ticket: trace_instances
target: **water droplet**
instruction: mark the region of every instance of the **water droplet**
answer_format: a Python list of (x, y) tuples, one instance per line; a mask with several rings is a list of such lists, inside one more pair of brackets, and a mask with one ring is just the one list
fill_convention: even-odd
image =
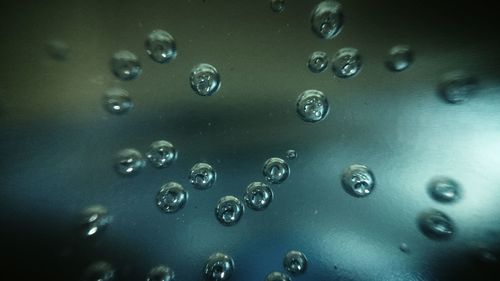
[(283, 261), (283, 265), (286, 270), (293, 275), (298, 275), (302, 274), (307, 270), (308, 262), (306, 257), (302, 252), (298, 251), (289, 251), (285, 256)]
[(409, 67), (413, 61), (413, 53), (410, 47), (406, 45), (396, 45), (389, 50), (388, 59), (387, 57), (386, 65), (389, 70), (397, 72), (402, 71)]
[(111, 62), (111, 66), (113, 74), (118, 78), (122, 80), (132, 80), (137, 78), (141, 74), (142, 70), (139, 60), (136, 55), (129, 51), (125, 50), (121, 50), (113, 54)]
[(190, 76), (190, 83), (191, 87), (198, 95), (203, 96), (211, 96), (217, 92), (221, 84), (220, 80), (220, 76), (218, 72), (215, 67), (209, 64), (201, 63), (203, 64), (196, 65), (192, 70)]
[(171, 213), (175, 212), (179, 210), (184, 206), (188, 199), (188, 194), (181, 185), (175, 182), (170, 182), (163, 185), (159, 191), (156, 196), (156, 203), (159, 208), (163, 211), (167, 213)]
[(233, 273), (234, 269), (234, 263), (233, 259), (229, 256), (225, 254), (221, 253), (215, 253), (210, 256), (207, 261), (203, 270), (204, 276), (207, 281), (221, 281), (230, 279)]
[(273, 199), (273, 193), (271, 188), (267, 185), (261, 182), (254, 182), (247, 186), (246, 191), (244, 195), (244, 201), (247, 206), (248, 207), (254, 210), (260, 211), (265, 209), (269, 206)]
[(308, 66), (309, 70), (314, 73), (318, 73), (322, 72), (327, 68), (328, 62), (328, 57), (326, 53), (321, 51), (315, 51), (310, 55), (307, 66)]
[(342, 184), (345, 190), (350, 194), (356, 197), (363, 197), (367, 196), (372, 193), (375, 186), (375, 178), (371, 170), (367, 166), (357, 164), (353, 164), (346, 169), (343, 173), (342, 178)]
[(290, 169), (287, 163), (283, 159), (274, 157), (269, 159), (264, 163), (263, 170), (263, 175), (267, 181), (273, 184), (280, 184), (285, 181), (288, 177), (290, 173)]
[(163, 168), (167, 167), (173, 163), (177, 158), (177, 151), (173, 145), (169, 142), (164, 140), (159, 140), (153, 142), (150, 146), (150, 150), (146, 154), (146, 156), (152, 165), (157, 168)]
[(197, 163), (192, 167), (190, 171), (189, 180), (194, 187), (198, 189), (202, 189), (202, 190), (211, 188), (215, 184), (217, 176), (216, 172), (210, 164), (204, 163)]
[(450, 239), (453, 235), (455, 231), (455, 225), (451, 218), (444, 213), (440, 211), (434, 209), (430, 209), (420, 214), (418, 219), (418, 223), (419, 227), (423, 234), (432, 239), (437, 240), (445, 240)]
[(335, 1), (323, 1), (316, 5), (313, 9), (311, 15), (311, 28), (319, 38), (327, 39), (331, 39), (335, 37), (340, 31), (342, 27), (343, 23), (343, 13), (341, 4)]
[(83, 231), (83, 235), (87, 237), (95, 237), (97, 234), (102, 232), (112, 220), (112, 217), (108, 213), (107, 209), (100, 205), (93, 205), (95, 206), (90, 206), (84, 209), (81, 214), (81, 224)]
[(176, 44), (173, 36), (166, 31), (157, 29), (159, 30), (153, 30), (147, 37), (145, 43), (146, 52), (155, 62), (162, 63), (166, 63), (176, 58), (177, 53), (176, 48)]
[(452, 104), (456, 104), (464, 102), (470, 98), (476, 91), (478, 87), (478, 82), (476, 78), (464, 72), (460, 71), (453, 71), (455, 72), (450, 72), (444, 75), (439, 85), (438, 90), (442, 97), (447, 101)]
[(287, 158), (290, 159), (296, 159), (298, 156), (297, 152), (295, 151), (297, 150), (289, 149), (291, 150), (287, 150), (286, 155)]
[(296, 104), (296, 110), (298, 114), (303, 121), (308, 122), (315, 123), (325, 119), (329, 112), (329, 106), (328, 101), (325, 95), (321, 91), (315, 90), (306, 90), (299, 95)]
[(67, 43), (61, 40), (56, 39), (48, 42), (47, 41), (46, 48), (47, 52), (51, 58), (52, 58), (59, 61), (64, 61), (68, 59), (70, 53), (70, 49)]
[(106, 91), (104, 98), (104, 105), (107, 111), (114, 114), (122, 114), (128, 112), (133, 106), (133, 104), (129, 94), (127, 91), (121, 88), (115, 88), (111, 88)]
[(145, 161), (141, 153), (136, 150), (131, 148), (127, 148), (122, 150), (118, 152), (116, 158), (115, 167), (118, 172), (123, 175), (131, 175), (136, 173), (146, 165)]
[(285, 9), (285, 0), (271, 0), (270, 3), (272, 11), (274, 11), (276, 13), (282, 13)]
[(215, 214), (220, 223), (226, 226), (231, 226), (237, 223), (241, 218), (244, 212), (244, 207), (240, 200), (233, 196), (224, 196), (219, 200), (215, 210)]
[(400, 251), (404, 252), (402, 253), (408, 253), (406, 254), (410, 253), (410, 249), (408, 245), (405, 243), (401, 243), (399, 246)]
[(332, 61), (332, 68), (334, 75), (340, 78), (349, 78), (354, 76), (359, 73), (362, 67), (362, 62), (361, 57), (358, 50), (354, 48), (342, 48), (336, 53), (335, 57)]
[(175, 272), (170, 268), (166, 266), (162, 265), (158, 265), (158, 266), (153, 267), (150, 271), (147, 276), (147, 281), (174, 281), (175, 279)]
[(437, 201), (444, 203), (448, 203), (455, 202), (461, 197), (461, 187), (457, 182), (452, 179), (445, 177), (437, 177), (432, 180), (429, 185), (428, 190), (431, 197)]
[(265, 281), (291, 281), (291, 278), (287, 275), (283, 273), (279, 272), (272, 272), (266, 276)]
[(84, 280), (87, 281), (109, 281), (114, 280), (115, 275), (115, 271), (113, 267), (113, 266), (108, 263), (103, 261), (99, 261), (92, 264), (87, 268), (84, 274)]

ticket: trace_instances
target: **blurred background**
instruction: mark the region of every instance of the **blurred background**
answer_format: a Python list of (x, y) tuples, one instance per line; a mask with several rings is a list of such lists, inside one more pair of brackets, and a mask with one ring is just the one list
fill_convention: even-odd
[[(272, 10), (270, 0), (56, 1), (3, 1), (0, 5), (1, 66), (0, 71), (0, 216), (2, 228), (1, 272), (18, 280), (85, 280), (89, 265), (103, 260), (115, 269), (114, 280), (145, 280), (150, 269), (162, 263), (175, 271), (176, 280), (202, 280), (202, 270), (210, 254), (220, 251), (232, 257), (235, 265), (231, 280), (264, 280), (271, 271), (285, 272), (282, 259), (289, 250), (299, 250), (308, 257), (307, 271), (292, 280), (499, 280), (500, 240), (500, 43), (497, 30), (500, 22), (494, 6), (487, 1), (342, 1), (343, 27), (333, 39), (322, 39), (311, 29), (311, 12), (320, 1), (284, 1), (284, 9)], [(249, 182), (264, 181), (263, 163), (272, 156), (284, 159), (290, 167), (290, 175), (283, 183), (272, 185), (274, 200), (263, 212), (247, 208), (237, 224), (222, 226), (213, 213), (220, 197), (232, 194), (241, 200)], [(163, 139), (174, 144), (179, 158), (166, 169), (157, 169), (149, 163), (133, 176), (122, 176), (115, 170), (117, 151), (133, 147), (145, 156), (152, 142)], [(363, 65), (355, 76), (345, 79), (334, 76), (331, 61), (324, 72), (312, 73), (306, 65), (312, 52), (325, 51), (330, 61), (345, 46), (358, 49)], [(356, 198), (342, 187), (341, 175), (352, 163), (369, 166), (377, 182), (370, 196)], [(329, 101), (329, 114), (318, 123), (304, 122), (297, 113), (297, 97), (307, 89), (321, 90)], [(167, 30), (175, 40), (177, 56), (163, 65), (152, 60), (145, 51), (145, 38), (155, 29)], [(191, 69), (200, 62), (214, 65), (220, 75), (220, 89), (212, 96), (198, 96), (189, 85)], [(444, 76), (452, 71), (462, 71), (474, 78), (474, 90), (466, 88), (467, 101), (451, 104), (439, 91)], [(162, 212), (156, 205), (156, 195), (163, 183), (177, 181), (190, 194), (184, 207), (173, 214)], [(110, 62), (114, 53), (125, 49), (137, 55), (143, 73), (135, 79), (126, 82), (113, 75)], [(445, 239), (436, 239), (423, 230), (419, 217), (430, 209), (438, 210), (452, 219), (452, 234)], [(82, 235), (82, 210), (97, 204), (107, 208), (106, 226), (90, 238)], [(429, 185), (435, 177), (448, 177), (460, 185), (460, 199), (443, 203), (429, 195)], [(128, 90), (134, 106), (124, 114), (111, 114), (105, 107), (105, 93), (114, 86)], [(188, 178), (192, 166), (199, 162), (209, 163), (218, 173), (214, 186), (205, 190), (195, 189)], [(386, 68), (389, 51), (395, 45), (411, 46), (413, 63), (398, 73)], [(286, 158), (289, 149), (296, 150), (297, 158)]]

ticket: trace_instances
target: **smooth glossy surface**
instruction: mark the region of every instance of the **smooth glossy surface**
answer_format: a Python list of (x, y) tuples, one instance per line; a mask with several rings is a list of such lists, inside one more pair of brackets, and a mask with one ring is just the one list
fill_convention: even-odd
[(244, 201), (247, 207), (257, 211), (263, 210), (267, 208), (271, 203), (273, 199), (274, 195), (272, 189), (267, 185), (261, 182), (253, 182), (247, 186), (244, 196)]
[(122, 114), (127, 112), (133, 107), (133, 103), (129, 93), (125, 90), (121, 88), (114, 87), (109, 89), (105, 92), (104, 99), (104, 106), (107, 111), (113, 114)]
[(274, 184), (280, 184), (284, 182), (288, 178), (290, 174), (290, 170), (289, 166), (285, 160), (276, 157), (272, 157), (267, 160), (264, 164), (263, 169), (263, 173), (264, 177), (269, 183)]
[(146, 52), (150, 57), (154, 61), (160, 63), (165, 63), (169, 62), (175, 58), (177, 54), (176, 45), (175, 41), (172, 35), (166, 31), (158, 29), (152, 31), (147, 37), (145, 42), (145, 46)]
[(147, 158), (152, 165), (157, 168), (165, 168), (169, 166), (176, 161), (177, 157), (177, 151), (173, 144), (167, 141), (163, 140), (159, 140), (153, 142), (150, 146), (150, 148), (146, 155)]
[(241, 201), (237, 198), (233, 196), (228, 195), (223, 197), (219, 200), (215, 209), (215, 215), (217, 219), (222, 225), (227, 226), (231, 226), (237, 224), (240, 220), (244, 212), (244, 206)]
[(203, 273), (205, 280), (210, 281), (221, 281), (230, 279), (233, 273), (234, 269), (234, 260), (229, 256), (223, 253), (218, 252), (211, 255), (208, 259), (206, 263), (204, 268)]
[(161, 187), (156, 196), (156, 204), (162, 212), (171, 213), (176, 212), (182, 208), (183, 208), (186, 203), (188, 199), (188, 194), (181, 185), (175, 182), (169, 182)]

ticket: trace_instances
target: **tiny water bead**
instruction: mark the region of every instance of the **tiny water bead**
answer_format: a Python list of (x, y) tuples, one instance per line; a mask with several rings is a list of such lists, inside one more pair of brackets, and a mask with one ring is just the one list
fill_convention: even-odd
[(295, 151), (297, 150), (289, 149), (291, 150), (287, 150), (286, 155), (287, 158), (290, 159), (296, 159), (298, 156), (297, 152)]
[(240, 200), (233, 196), (228, 196), (223, 197), (219, 200), (215, 210), (215, 214), (218, 221), (225, 226), (231, 226), (237, 223), (241, 218), (244, 212), (244, 207)]
[(69, 57), (70, 52), (70, 48), (67, 43), (63, 41), (58, 39), (55, 39), (48, 42), (47, 41), (46, 48), (47, 52), (51, 58), (52, 58), (59, 61), (64, 61), (68, 59)]
[(81, 224), (83, 231), (83, 235), (87, 237), (93, 237), (102, 232), (112, 221), (112, 217), (108, 214), (108, 210), (104, 207), (100, 205), (95, 205), (85, 208), (81, 213)]
[(119, 88), (114, 87), (107, 90), (104, 97), (104, 103), (105, 109), (109, 112), (113, 114), (122, 114), (127, 112), (133, 107), (133, 103), (131, 99), (130, 95), (125, 89)]
[(321, 51), (314, 51), (310, 56), (307, 65), (310, 71), (314, 73), (318, 73), (322, 72), (327, 68), (328, 64), (328, 57), (326, 53)]
[(270, 0), (270, 2), (271, 10), (276, 13), (282, 13), (285, 9), (285, 0)]
[(399, 246), (400, 251), (404, 253), (408, 253), (406, 254), (410, 253), (410, 249), (408, 245), (405, 243), (401, 243)]
[(174, 281), (175, 279), (175, 272), (170, 268), (166, 266), (162, 265), (158, 265), (158, 266), (153, 267), (148, 274), (147, 277), (146, 281)]
[(269, 206), (273, 199), (274, 195), (272, 189), (267, 185), (261, 182), (254, 182), (247, 186), (246, 191), (244, 195), (244, 201), (247, 207), (257, 211), (264, 210)]
[(321, 121), (325, 119), (329, 112), (329, 104), (327, 99), (325, 95), (321, 91), (315, 90), (306, 90), (299, 95), (296, 104), (296, 110), (301, 119), (306, 122), (315, 123)]
[(314, 32), (319, 38), (326, 39), (331, 39), (335, 37), (340, 31), (343, 25), (343, 15), (342, 6), (339, 2), (327, 0), (321, 2), (313, 8), (311, 15), (311, 27)]
[(358, 50), (354, 48), (341, 48), (336, 54), (332, 62), (332, 68), (334, 75), (340, 78), (349, 78), (354, 76), (359, 73), (362, 67), (362, 60)]
[(456, 202), (461, 196), (461, 188), (459, 184), (451, 178), (445, 177), (437, 177), (432, 180), (429, 185), (428, 190), (429, 195), (435, 200), (444, 203), (449, 203)]
[(206, 163), (197, 163), (191, 168), (189, 176), (189, 180), (194, 187), (202, 190), (211, 188), (215, 184), (217, 176), (216, 172), (212, 166)]
[(453, 104), (457, 104), (462, 103), (466, 101), (472, 97), (475, 93), (478, 87), (478, 83), (477, 79), (473, 76), (466, 73), (462, 71), (454, 71), (448, 73), (444, 75), (439, 85), (438, 90), (441, 96), (448, 102)]
[(435, 240), (445, 240), (449, 239), (454, 235), (455, 229), (455, 225), (452, 219), (442, 212), (434, 209), (430, 209), (421, 213), (418, 218), (418, 225), (422, 233), (429, 238)]
[(118, 173), (122, 175), (131, 175), (135, 174), (144, 167), (146, 163), (141, 153), (135, 149), (129, 148), (121, 150), (117, 153), (116, 158), (115, 167)]
[(115, 270), (112, 265), (106, 262), (102, 261), (98, 261), (88, 266), (84, 274), (84, 278), (82, 278), (86, 281), (110, 281), (114, 280), (115, 274)]
[(146, 53), (150, 56), (153, 61), (160, 63), (165, 63), (169, 62), (175, 58), (177, 54), (175, 41), (172, 35), (166, 31), (158, 29), (153, 31), (146, 37), (145, 45)]
[(413, 60), (413, 52), (409, 46), (405, 45), (396, 45), (389, 50), (388, 57), (386, 63), (387, 68), (392, 71), (398, 72), (406, 69), (412, 64)]
[(357, 164), (353, 164), (346, 168), (342, 175), (342, 184), (345, 190), (350, 194), (356, 197), (363, 197), (367, 196), (372, 193), (375, 187), (375, 179), (374, 175), (370, 169), (366, 166)]
[(280, 184), (285, 181), (288, 177), (290, 173), (290, 169), (287, 163), (281, 158), (274, 157), (269, 159), (264, 163), (263, 170), (263, 175), (267, 181), (273, 184)]
[(298, 251), (289, 251), (285, 256), (283, 261), (283, 265), (284, 267), (290, 274), (295, 275), (299, 275), (304, 273), (307, 269), (308, 262), (306, 257), (302, 252)]
[(218, 72), (214, 66), (204, 63), (202, 63), (195, 66), (192, 70), (190, 76), (190, 84), (195, 93), (201, 96), (211, 96), (217, 92), (221, 85), (220, 76)]
[(150, 146), (150, 148), (146, 155), (147, 158), (152, 165), (157, 168), (163, 168), (167, 167), (177, 160), (177, 151), (174, 146), (170, 142), (163, 140), (159, 140), (153, 142)]
[(221, 281), (230, 279), (233, 273), (234, 269), (234, 260), (229, 256), (223, 253), (213, 253), (208, 259), (206, 263), (203, 272), (206, 281)]
[(125, 81), (130, 80), (136, 79), (140, 75), (142, 71), (141, 65), (137, 56), (133, 53), (129, 51), (125, 50), (121, 50), (113, 54), (111, 61), (111, 66), (113, 74), (118, 78)]
[(182, 209), (188, 199), (188, 194), (181, 185), (175, 182), (170, 182), (163, 185), (158, 192), (156, 196), (156, 203), (160, 210), (167, 213), (172, 213)]
[(291, 281), (291, 278), (287, 275), (283, 273), (279, 272), (272, 272), (266, 276), (265, 281)]

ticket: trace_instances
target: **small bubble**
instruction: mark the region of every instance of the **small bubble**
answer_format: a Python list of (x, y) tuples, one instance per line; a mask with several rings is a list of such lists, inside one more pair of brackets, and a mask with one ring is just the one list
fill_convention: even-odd
[(321, 91), (315, 90), (306, 90), (299, 95), (297, 99), (296, 106), (296, 110), (301, 119), (306, 122), (315, 123), (321, 121), (325, 119), (329, 112), (329, 104), (327, 99), (325, 95)]
[(266, 276), (265, 281), (291, 281), (291, 278), (287, 275), (283, 273), (279, 272), (272, 272)]
[(445, 240), (450, 239), (453, 235), (455, 231), (455, 225), (451, 218), (444, 213), (435, 209), (431, 209), (421, 213), (418, 218), (418, 224), (421, 231), (424, 235), (431, 239), (438, 240)]
[(298, 155), (296, 151), (296, 150), (291, 149), (286, 151), (286, 156), (287, 158), (293, 160), (291, 159), (295, 159), (299, 156)]
[(64, 61), (68, 59), (70, 54), (70, 49), (67, 43), (61, 40), (57, 39), (47, 42), (46, 47), (47, 52), (51, 58), (52, 58), (59, 61)]
[(113, 54), (111, 61), (111, 66), (113, 74), (118, 78), (125, 81), (135, 79), (141, 74), (142, 70), (139, 60), (136, 55), (129, 51), (125, 50), (121, 50)]
[(197, 163), (191, 168), (189, 176), (189, 180), (194, 187), (198, 189), (202, 189), (202, 190), (211, 188), (215, 184), (217, 176), (216, 172), (210, 164), (204, 163)]
[(406, 254), (410, 253), (410, 249), (408, 245), (405, 243), (401, 243), (399, 246), (400, 251), (404, 253), (408, 253)]
[(328, 57), (326, 53), (321, 51), (314, 51), (310, 56), (307, 65), (310, 71), (314, 73), (318, 73), (322, 72), (327, 68), (328, 64)]
[(389, 70), (397, 72), (402, 71), (409, 67), (413, 61), (413, 52), (409, 46), (405, 45), (399, 45), (392, 47), (389, 51), (387, 60), (386, 65)]
[(459, 184), (451, 178), (443, 177), (437, 177), (432, 180), (429, 185), (428, 190), (430, 196), (435, 200), (444, 203), (449, 203), (456, 202), (461, 196), (461, 188)]
[(263, 170), (263, 175), (267, 181), (273, 184), (280, 184), (285, 181), (288, 177), (290, 173), (290, 169), (287, 163), (281, 158), (274, 157), (269, 159), (264, 163)]
[(213, 253), (208, 259), (205, 265), (203, 272), (206, 281), (221, 281), (230, 279), (233, 273), (234, 269), (234, 263), (233, 259), (229, 256), (225, 254), (221, 253)]
[(87, 281), (110, 281), (114, 280), (115, 274), (115, 270), (112, 265), (108, 263), (103, 261), (99, 261), (92, 264), (87, 268), (84, 274), (84, 280)]
[(254, 182), (247, 186), (246, 191), (244, 195), (244, 201), (247, 206), (252, 209), (258, 211), (266, 209), (272, 201), (274, 196), (271, 188), (267, 185), (261, 182)]
[(438, 87), (438, 90), (441, 96), (448, 102), (454, 104), (458, 104), (467, 101), (470, 97), (474, 95), (478, 87), (478, 82), (476, 78), (464, 72), (460, 71), (454, 71), (448, 73), (444, 75)]
[(326, 39), (331, 39), (335, 37), (340, 31), (342, 27), (343, 23), (343, 13), (341, 4), (335, 1), (323, 1), (316, 5), (313, 9), (311, 15), (311, 28), (319, 38)]
[(237, 223), (241, 218), (244, 212), (244, 207), (240, 200), (233, 196), (224, 196), (219, 200), (215, 210), (215, 215), (219, 222), (225, 226), (231, 226)]
[(271, 8), (273, 12), (278, 13), (282, 13), (285, 9), (285, 0), (271, 0), (270, 3)]
[(218, 72), (215, 67), (209, 64), (202, 63), (195, 66), (192, 70), (190, 76), (190, 83), (191, 87), (198, 95), (203, 96), (211, 96), (217, 92), (221, 85), (220, 76)]
[(358, 50), (354, 48), (342, 48), (336, 53), (335, 57), (332, 61), (332, 68), (334, 75), (340, 78), (349, 78), (354, 76), (360, 72), (362, 67), (362, 62), (361, 57)]
[(122, 114), (128, 112), (133, 106), (133, 104), (129, 94), (127, 91), (121, 88), (115, 88), (111, 88), (106, 91), (104, 98), (104, 105), (107, 111), (114, 114)]
[(165, 63), (169, 62), (175, 58), (177, 54), (175, 41), (171, 34), (166, 31), (158, 29), (159, 30), (153, 30), (147, 37), (145, 43), (146, 53), (156, 62), (161, 63)]
[(83, 235), (87, 237), (95, 237), (97, 234), (102, 232), (112, 220), (112, 217), (108, 213), (107, 209), (100, 205), (94, 205), (86, 208), (82, 211), (81, 216), (81, 224), (83, 231)]
[(167, 167), (173, 163), (177, 158), (177, 151), (173, 145), (169, 142), (164, 140), (159, 140), (153, 142), (150, 146), (149, 150), (146, 154), (146, 156), (152, 165), (157, 168), (163, 168)]
[(170, 182), (165, 184), (164, 184), (158, 192), (156, 196), (156, 203), (159, 208), (163, 211), (167, 213), (172, 213), (177, 211), (183, 208), (188, 199), (188, 194), (181, 185), (175, 182)]
[(115, 167), (118, 173), (124, 175), (131, 175), (136, 173), (145, 166), (146, 163), (141, 153), (136, 150), (131, 148), (127, 148), (122, 150), (117, 153), (116, 158)]
[(174, 281), (175, 279), (175, 272), (170, 268), (166, 266), (162, 265), (158, 265), (158, 266), (153, 267), (148, 274), (147, 277), (146, 281)]
[(375, 178), (371, 170), (367, 166), (357, 164), (353, 164), (346, 169), (343, 173), (342, 178), (342, 184), (345, 190), (350, 194), (356, 197), (363, 197), (367, 196), (372, 193), (375, 186)]
[(298, 275), (302, 274), (307, 270), (308, 262), (306, 257), (302, 252), (298, 251), (289, 251), (285, 256), (283, 261), (283, 265), (286, 270), (291, 274), (294, 275)]

